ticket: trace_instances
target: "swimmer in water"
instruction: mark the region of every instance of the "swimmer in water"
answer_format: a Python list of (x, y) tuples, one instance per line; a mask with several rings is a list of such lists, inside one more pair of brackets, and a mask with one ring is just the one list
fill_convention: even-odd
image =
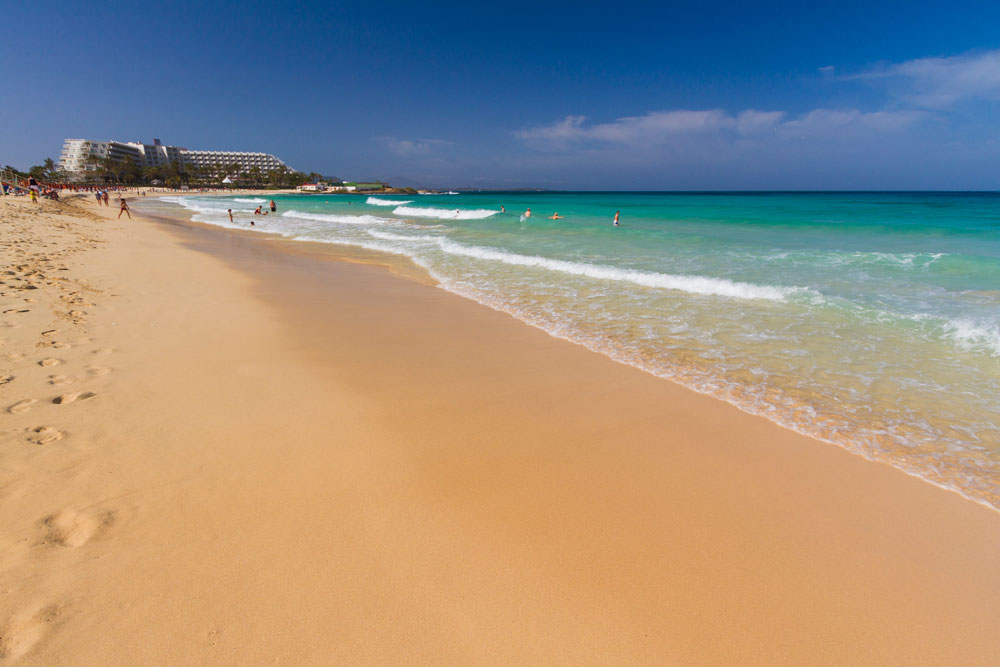
[(553, 219), (555, 220), (559, 219), (563, 219), (563, 216), (559, 216), (558, 211), (551, 216), (549, 216), (549, 219)]
[(525, 218), (530, 218), (531, 216), (531, 209), (529, 208), (528, 207), (524, 215)]
[(501, 205), (500, 208), (500, 212), (503, 213), (505, 212), (505, 209), (503, 205)]
[(616, 212), (613, 223), (615, 227), (620, 225), (619, 221), (620, 211), (616, 211)]

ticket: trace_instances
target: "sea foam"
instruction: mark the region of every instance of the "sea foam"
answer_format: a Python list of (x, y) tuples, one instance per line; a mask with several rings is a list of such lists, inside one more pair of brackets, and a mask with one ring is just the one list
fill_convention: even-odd
[(392, 211), (394, 215), (413, 217), (464, 220), (483, 219), (495, 215), (499, 211), (484, 209), (465, 210), (455, 209), (446, 209), (427, 207), (419, 207), (399, 206)]
[(370, 205), (381, 206), (398, 206), (413, 203), (413, 200), (390, 200), (373, 197), (368, 197), (365, 203)]
[(355, 216), (351, 215), (325, 214), (307, 213), (294, 210), (290, 210), (280, 214), (285, 217), (321, 222), (326, 222), (357, 225), (371, 225), (388, 223), (393, 221), (384, 218), (380, 218), (376, 216), (368, 215)]
[(694, 294), (742, 299), (764, 299), (774, 301), (784, 301), (789, 294), (806, 290), (802, 288), (763, 286), (711, 277), (676, 275), (630, 269), (516, 254), (485, 247), (469, 246), (444, 239), (430, 238), (446, 253), (480, 259), (497, 261), (511, 265), (542, 268), (554, 271), (597, 279), (628, 282), (646, 287), (676, 290)]

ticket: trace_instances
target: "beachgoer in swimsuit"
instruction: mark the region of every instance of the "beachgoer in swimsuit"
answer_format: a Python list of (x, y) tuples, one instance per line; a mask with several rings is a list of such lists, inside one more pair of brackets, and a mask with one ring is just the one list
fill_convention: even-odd
[(232, 208), (228, 209), (228, 213), (231, 224), (233, 221)]
[(551, 216), (549, 216), (549, 219), (553, 219), (555, 220), (564, 218), (562, 217), (564, 216), (559, 216), (558, 211)]
[(127, 203), (125, 199), (121, 199), (120, 206), (120, 211), (118, 217), (119, 220), (122, 213), (126, 213), (129, 219), (131, 219), (130, 210)]
[(619, 226), (619, 221), (620, 211), (616, 211), (613, 222), (614, 226)]

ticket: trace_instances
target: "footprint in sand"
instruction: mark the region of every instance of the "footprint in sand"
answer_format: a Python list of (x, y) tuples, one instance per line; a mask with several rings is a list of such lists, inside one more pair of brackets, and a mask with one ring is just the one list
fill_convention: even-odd
[(73, 379), (69, 377), (61, 375), (49, 375), (49, 383), (53, 385), (63, 385), (72, 383)]
[(49, 336), (53, 335), (59, 331), (58, 329), (50, 329), (52, 330), (48, 330), (41, 332), (42, 337), (43, 336)]
[(32, 405), (37, 402), (37, 399), (24, 399), (17, 402), (7, 408), (7, 412), (13, 414), (19, 414), (30, 410)]
[(27, 437), (27, 441), (40, 445), (45, 445), (62, 439), (65, 435), (65, 433), (54, 428), (46, 426), (40, 426), (28, 429), (29, 434)]
[(72, 345), (65, 343), (54, 343), (50, 346), (55, 349), (70, 349)]
[(13, 663), (30, 651), (35, 644), (44, 636), (49, 626), (57, 621), (61, 611), (57, 605), (36, 605), (2, 619), (0, 623), (0, 660), (8, 660)]
[(87, 369), (87, 373), (92, 376), (102, 376), (108, 374), (113, 370), (111, 368), (98, 366), (92, 366)]
[(100, 349), (93, 350), (93, 354), (99, 356), (105, 356), (110, 354), (114, 351), (110, 348), (98, 348)]
[(92, 392), (75, 392), (71, 393), (63, 394), (53, 399), (51, 403), (62, 405), (72, 403), (78, 400), (84, 400), (92, 398), (96, 396), (96, 393)]
[(69, 509), (47, 517), (40, 522), (44, 532), (43, 542), (53, 544), (64, 547), (75, 548), (85, 544), (101, 531), (114, 522), (115, 514), (109, 511), (84, 510), (79, 512)]
[(10, 375), (6, 375), (8, 376), (4, 376), (0, 377), (0, 386), (5, 385), (13, 381), (15, 377), (16, 376)]
[(57, 358), (47, 358), (38, 362), (40, 366), (49, 367), (57, 365), (62, 363), (62, 360)]

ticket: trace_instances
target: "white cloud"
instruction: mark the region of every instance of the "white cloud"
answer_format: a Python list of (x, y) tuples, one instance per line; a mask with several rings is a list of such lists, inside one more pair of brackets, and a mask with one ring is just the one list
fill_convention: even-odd
[(652, 111), (640, 116), (623, 117), (611, 122), (587, 125), (585, 116), (570, 115), (552, 124), (527, 128), (515, 132), (515, 136), (536, 148), (544, 150), (566, 150), (573, 146), (587, 143), (618, 144), (646, 147), (674, 142), (679, 138), (694, 135), (709, 135), (724, 132), (749, 135), (770, 130), (785, 116), (784, 112), (747, 110), (735, 116), (718, 109), (704, 110), (680, 110)]
[(942, 109), (950, 107), (962, 101), (976, 99), (1000, 100), (1000, 50), (946, 57), (921, 58), (875, 68), (859, 74), (843, 77), (842, 80), (864, 80), (887, 87), (891, 93), (911, 103), (925, 108)]
[(710, 146), (716, 150), (749, 143), (770, 144), (790, 137), (830, 138), (891, 133), (906, 129), (926, 118), (927, 113), (919, 111), (889, 111), (865, 112), (855, 109), (815, 109), (795, 118), (789, 118), (786, 112), (748, 109), (736, 114), (715, 109), (701, 111), (687, 110), (653, 111), (641, 116), (624, 117), (611, 122), (588, 124), (584, 116), (572, 115), (551, 124), (518, 130), (515, 135), (531, 147), (539, 150), (561, 152), (584, 148), (599, 151), (622, 147), (647, 153), (651, 150), (663, 149), (684, 150)]
[(399, 139), (395, 137), (381, 137), (377, 140), (384, 145), (390, 151), (402, 157), (426, 156), (432, 154), (432, 146), (449, 144), (450, 142), (438, 139), (419, 139), (415, 140)]

